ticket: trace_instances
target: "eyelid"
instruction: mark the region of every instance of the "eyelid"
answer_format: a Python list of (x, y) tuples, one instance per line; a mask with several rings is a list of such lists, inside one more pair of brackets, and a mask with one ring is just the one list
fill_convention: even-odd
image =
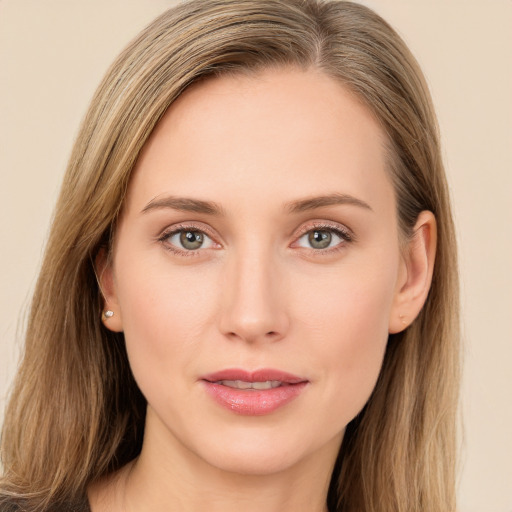
[[(208, 226), (201, 223), (193, 222), (182, 222), (166, 227), (157, 237), (157, 241), (161, 243), (168, 250), (179, 255), (190, 256), (199, 255), (200, 252), (211, 249), (217, 249), (221, 247), (221, 244), (217, 241), (218, 237)], [(202, 233), (210, 239), (216, 247), (204, 248), (200, 248), (193, 250), (180, 249), (180, 248), (172, 244), (166, 242), (171, 236), (184, 231), (196, 231)]]
[[(345, 250), (356, 240), (353, 231), (344, 225), (337, 222), (323, 220), (319, 221), (314, 220), (302, 225), (295, 235), (294, 240), (289, 247), (295, 250), (300, 250), (300, 253), (309, 258), (315, 259), (320, 258), (331, 257)], [(330, 231), (341, 240), (336, 245), (324, 248), (317, 248), (304, 246), (300, 244), (302, 238), (309, 233), (316, 230), (321, 231)]]
[(330, 230), (340, 234), (347, 242), (352, 242), (356, 240), (354, 232), (346, 226), (337, 222), (332, 221), (320, 220), (314, 220), (306, 223), (301, 226), (294, 236), (295, 240), (297, 240), (305, 234), (311, 231), (316, 230)]
[[(219, 237), (209, 226), (199, 222), (190, 221), (192, 222), (181, 222), (167, 227), (155, 238), (168, 250), (178, 255), (191, 256), (196, 256), (207, 250), (223, 248), (221, 244), (217, 241)], [(327, 253), (338, 250), (347, 244), (356, 241), (356, 237), (351, 229), (344, 225), (334, 221), (322, 220), (312, 220), (305, 223), (297, 230), (293, 236), (293, 241), (290, 247), (295, 247), (299, 240), (307, 233), (314, 230), (320, 230), (331, 231), (341, 238), (342, 242), (333, 247), (324, 249), (302, 248), (306, 250), (310, 250), (315, 253)], [(212, 240), (215, 247), (203, 248), (192, 250), (181, 249), (174, 245), (165, 242), (166, 240), (173, 235), (186, 230), (191, 231), (197, 231), (202, 233)]]

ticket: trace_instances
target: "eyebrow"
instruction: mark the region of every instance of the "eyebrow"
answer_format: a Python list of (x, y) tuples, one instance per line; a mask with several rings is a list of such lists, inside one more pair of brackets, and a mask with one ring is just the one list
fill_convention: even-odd
[(154, 210), (169, 208), (179, 211), (201, 213), (211, 215), (221, 215), (223, 210), (219, 205), (214, 202), (195, 199), (171, 196), (167, 196), (162, 198), (154, 198), (142, 209), (141, 213), (145, 213)]
[[(146, 213), (149, 211), (169, 208), (179, 211), (200, 213), (218, 216), (222, 215), (223, 211), (222, 207), (214, 202), (195, 199), (171, 196), (167, 196), (162, 198), (154, 198), (142, 209), (141, 213)], [(335, 205), (351, 205), (373, 211), (370, 205), (362, 200), (347, 194), (334, 193), (329, 195), (319, 196), (290, 202), (285, 204), (285, 209), (292, 213), (298, 213)]]
[(298, 213), (325, 207), (337, 205), (351, 205), (372, 211), (374, 211), (369, 204), (362, 200), (347, 194), (334, 193), (329, 195), (319, 196), (291, 202), (286, 204), (286, 209), (292, 213)]

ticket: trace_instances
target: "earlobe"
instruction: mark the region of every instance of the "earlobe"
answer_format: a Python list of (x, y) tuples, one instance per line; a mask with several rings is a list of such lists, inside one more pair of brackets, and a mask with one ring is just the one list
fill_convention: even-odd
[(96, 257), (94, 266), (100, 292), (103, 298), (103, 306), (101, 314), (101, 318), (104, 325), (110, 330), (116, 332), (123, 332), (123, 327), (121, 313), (117, 298), (116, 290), (113, 271), (112, 262), (106, 249), (101, 248)]
[(436, 219), (433, 213), (429, 211), (421, 211), (413, 230), (413, 235), (404, 250), (403, 261), (405, 275), (397, 288), (389, 321), (389, 333), (397, 333), (402, 331), (410, 325), (420, 312), (427, 298), (432, 279), (437, 243)]

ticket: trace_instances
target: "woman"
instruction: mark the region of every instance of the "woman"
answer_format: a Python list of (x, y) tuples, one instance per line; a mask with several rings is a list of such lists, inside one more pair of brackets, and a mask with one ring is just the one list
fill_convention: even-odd
[(382, 19), (362, 6), (348, 2), (249, 0), (190, 1), (166, 12), (138, 36), (113, 64), (92, 102), (70, 160), (32, 307), (24, 355), (6, 417), (2, 441), (4, 473), (0, 491), (7, 510), (208, 510), (454, 511), (454, 439), (458, 370), (458, 319), (455, 241), (434, 113), (422, 74), (402, 41)]

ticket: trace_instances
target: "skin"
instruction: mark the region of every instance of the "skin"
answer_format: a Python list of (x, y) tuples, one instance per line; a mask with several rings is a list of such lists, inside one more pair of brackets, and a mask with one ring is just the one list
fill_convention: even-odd
[[(97, 260), (106, 307), (115, 314), (104, 322), (108, 329), (124, 332), (132, 371), (149, 405), (141, 457), (114, 476), (92, 486), (89, 493), (93, 512), (118, 511), (316, 511), (326, 510), (326, 495), (333, 466), (347, 425), (367, 402), (379, 374), (389, 333), (403, 330), (421, 310), (430, 284), (435, 248), (435, 219), (429, 211), (420, 215), (408, 247), (399, 242), (394, 191), (387, 172), (384, 145), (387, 138), (369, 111), (345, 88), (319, 71), (267, 70), (252, 76), (225, 76), (193, 85), (172, 105), (147, 142), (135, 168), (115, 239), (112, 265), (102, 253)], [(309, 380), (299, 398), (264, 416), (242, 416), (219, 406), (205, 393), (200, 376), (227, 368), (276, 368)], [(219, 214), (148, 206), (171, 196), (214, 202), (220, 209)], [(289, 204), (335, 194), (353, 200), (292, 211)], [(180, 246), (180, 233), (168, 235), (179, 229), (205, 232), (204, 244), (195, 251)], [(329, 248), (312, 247), (308, 234), (316, 229), (332, 237)]]

